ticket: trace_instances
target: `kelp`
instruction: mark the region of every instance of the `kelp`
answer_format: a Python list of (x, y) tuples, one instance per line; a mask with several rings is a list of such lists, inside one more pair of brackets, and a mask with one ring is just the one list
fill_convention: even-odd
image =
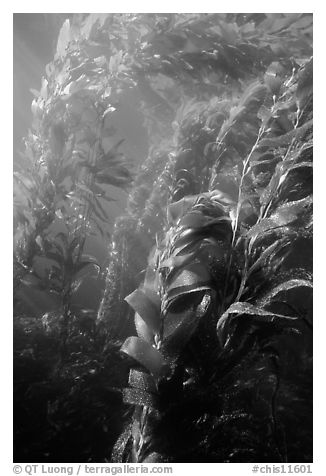
[[(82, 377), (83, 383), (73, 392), (88, 392), (88, 375), (92, 375), (100, 388), (107, 388), (112, 406), (94, 412), (101, 421), (113, 418), (115, 423), (103, 460), (138, 462), (234, 462), (311, 460), (310, 403), (310, 343), (311, 319), (297, 292), (307, 297), (312, 285), (309, 261), (294, 264), (301, 245), (311, 246), (312, 204), (310, 172), (312, 164), (312, 103), (311, 14), (93, 14), (75, 16), (61, 27), (55, 62), (47, 68), (47, 78), (33, 107), (39, 135), (31, 139), (31, 147), (41, 143), (48, 152), (47, 166), (40, 151), (40, 163), (53, 182), (55, 194), (69, 167), (80, 172), (63, 190), (85, 218), (73, 221), (66, 242), (81, 252), (71, 257), (72, 269), (79, 272), (97, 264), (83, 256), (83, 241), (89, 231), (106, 236), (103, 227), (111, 212), (101, 200), (112, 198), (105, 184), (128, 190), (132, 177), (111, 123), (126, 90), (131, 89), (138, 99), (149, 137), (149, 153), (135, 174), (124, 215), (116, 220), (111, 236), (108, 258), (102, 278), (104, 286), (100, 307), (92, 316), (92, 344), (85, 350), (89, 330), (77, 351), (92, 356), (72, 372), (73, 364), (63, 358), (59, 375)], [(72, 346), (86, 309), (74, 313), (67, 299), (65, 348)], [(40, 234), (38, 241), (54, 260), (57, 280), (67, 259), (52, 240), (50, 247)], [(49, 335), (61, 330), (61, 320), (49, 314), (43, 318)], [(299, 428), (300, 444), (293, 432), (293, 422), (304, 413), (305, 425)], [(33, 182), (17, 174), (21, 188), (28, 190)], [(68, 294), (79, 284), (72, 275)], [(59, 212), (51, 197), (51, 218)], [(87, 449), (82, 458), (97, 459)], [(25, 219), (17, 212), (17, 219), (26, 227)], [(106, 384), (100, 379), (110, 369)], [(67, 210), (63, 208), (62, 217), (67, 220)], [(19, 259), (26, 267), (30, 262)]]
[[(265, 290), (270, 279), (269, 273), (282, 272), (289, 246), (309, 229), (312, 199), (308, 189), (306, 197), (295, 200), (286, 200), (287, 184), (292, 171), (312, 165), (301, 159), (302, 151), (308, 149), (312, 120), (308, 117), (306, 123), (299, 126), (300, 111), (291, 111), (292, 129), (285, 134), (273, 127), (273, 119), (284, 106), (284, 99), (288, 94), (289, 84), (280, 85), (279, 101), (275, 95), (271, 104), (268, 94), (268, 87), (256, 83), (249, 86), (221, 124), (216, 140), (217, 152), (227, 144), (226, 137), (244, 123), (250, 122), (252, 138), (247, 141), (247, 152), (237, 166), (228, 171), (239, 190), (232, 200), (220, 191), (212, 189), (216, 183), (217, 170), (223, 177), (223, 167), (230, 168), (227, 159), (221, 154), (211, 169), (210, 192), (191, 196), (186, 189), (182, 198), (173, 203), (175, 196), (172, 192), (168, 215), (170, 221), (153, 257), (155, 263), (148, 266), (158, 274), (158, 278), (151, 277), (157, 285), (156, 292), (161, 299), (161, 308), (151, 315), (161, 316), (161, 330), (150, 319), (143, 307), (144, 318), (137, 312), (136, 319), (142, 319), (144, 325), (136, 327), (139, 337), (151, 343), (167, 360), (160, 362), (155, 378), (162, 396), (167, 397), (162, 389), (172, 377), (171, 373), (176, 372), (185, 347), (200, 325), (200, 319), (209, 320), (210, 307), (197, 319), (187, 315), (189, 306), (196, 306), (200, 314), (200, 301), (205, 296), (214, 307), (214, 315), (210, 320), (216, 323), (216, 333), (222, 356), (224, 352), (234, 354), (244, 347), (248, 349), (246, 342), (247, 336), (259, 334), (260, 328), (269, 330), (271, 337), (287, 330), (296, 332), (300, 315), (293, 309), (296, 314), (280, 313), (274, 305), (278, 294), (302, 287), (312, 288), (311, 277), (285, 279), (264, 293), (255, 280), (264, 279)], [(156, 431), (168, 417), (173, 402), (159, 404), (143, 397), (144, 395), (125, 400), (136, 405), (133, 420), (138, 422), (125, 441), (133, 441), (128, 461), (145, 462), (155, 453), (158, 461), (168, 457), (161, 449)], [(256, 186), (260, 154), (272, 149), (274, 169), (270, 166), (263, 192)], [(271, 424), (275, 441), (271, 443), (278, 461), (284, 459), (284, 450), (279, 440), (274, 402), (279, 383), (271, 393)], [(128, 339), (122, 348), (150, 373), (151, 352), (142, 347), (140, 360), (137, 352), (128, 350), (130, 343)], [(191, 168), (186, 169), (184, 162), (181, 177), (183, 184), (176, 180), (177, 192), (194, 182)], [(164, 330), (165, 322), (169, 319), (176, 322), (169, 333), (172, 345), (167, 344)], [(131, 306), (138, 311), (142, 306), (133, 301), (142, 298), (136, 293)], [(179, 375), (174, 382), (179, 388), (187, 384)], [(200, 108), (186, 113), (185, 120), (189, 121)], [(208, 245), (214, 254), (198, 254)], [(168, 377), (160, 370), (170, 365), (170, 373)], [(298, 84), (295, 75), (291, 80), (291, 86)], [(277, 358), (272, 347), (269, 359)], [(204, 122), (199, 119), (197, 136)], [(236, 136), (232, 136), (232, 145), (236, 146)], [(219, 358), (215, 356), (215, 365), (219, 366)], [(293, 277), (298, 273), (294, 270), (289, 270)], [(148, 325), (152, 332), (143, 331)], [(244, 414), (243, 419), (250, 419), (250, 415)]]

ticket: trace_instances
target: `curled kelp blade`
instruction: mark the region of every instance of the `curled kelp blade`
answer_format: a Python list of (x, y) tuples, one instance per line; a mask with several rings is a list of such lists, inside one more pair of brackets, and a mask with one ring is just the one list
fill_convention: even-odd
[(195, 332), (202, 318), (204, 318), (206, 314), (208, 314), (214, 299), (214, 293), (210, 290), (204, 290), (196, 295), (196, 302), (192, 302), (189, 307), (178, 313), (168, 312), (165, 319), (164, 334), (163, 344), (160, 350), (171, 366), (177, 360), (183, 349)]
[(278, 314), (258, 306), (245, 302), (235, 302), (225, 311), (219, 319), (217, 325), (217, 333), (221, 346), (225, 347), (231, 336), (231, 324), (236, 316), (249, 316), (255, 319), (257, 323), (262, 322), (272, 323), (293, 324), (293, 322), (298, 320), (298, 318), (281, 314)]
[(299, 200), (286, 203), (279, 206), (272, 215), (261, 220), (255, 225), (251, 228), (247, 234), (247, 238), (253, 240), (257, 239), (261, 236), (266, 236), (266, 233), (270, 233), (276, 230), (287, 226), (291, 224), (303, 216), (312, 205), (312, 195)]
[(171, 252), (174, 256), (177, 255), (192, 252), (196, 249), (196, 246), (206, 239), (222, 240), (226, 242), (228, 241), (231, 234), (231, 219), (228, 217), (222, 217), (212, 220), (208, 220), (206, 226), (195, 228), (186, 228), (177, 233), (176, 234), (172, 241)]
[(260, 253), (258, 257), (252, 264), (248, 270), (248, 277), (253, 273), (258, 270), (264, 266), (269, 262), (278, 254), (280, 255), (286, 251), (291, 244), (291, 240), (287, 237), (283, 237), (274, 241), (271, 245), (268, 246)]
[(170, 224), (176, 224), (179, 219), (186, 214), (189, 209), (195, 204), (198, 199), (198, 195), (190, 195), (183, 198), (178, 201), (173, 203), (168, 206), (168, 220)]
[(134, 320), (136, 330), (138, 337), (151, 344), (155, 341), (154, 340), (155, 333), (152, 327), (146, 324), (146, 323), (138, 313), (135, 313)]
[(132, 358), (149, 371), (154, 378), (158, 379), (163, 376), (167, 373), (167, 363), (161, 353), (147, 342), (135, 336), (130, 336), (132, 337), (127, 338), (120, 350), (127, 355)]
[(296, 277), (285, 280), (274, 287), (265, 294), (257, 301), (260, 306), (265, 306), (270, 304), (274, 301), (275, 297), (281, 293), (287, 292), (293, 289), (296, 289), (300, 287), (304, 287), (312, 289), (313, 285), (312, 280), (312, 276), (305, 272), (302, 272), (302, 277)]
[(195, 311), (197, 313), (197, 317), (200, 318), (204, 316), (208, 311), (209, 307), (212, 303), (214, 299), (215, 292), (211, 290), (203, 290), (195, 294), (191, 299), (186, 295), (183, 307), (182, 312), (175, 311), (172, 309), (168, 311), (166, 315), (164, 320), (164, 324), (163, 343), (166, 344), (169, 338), (173, 337), (176, 331), (182, 328), (185, 324), (190, 322), (192, 318), (192, 312)]
[(189, 264), (181, 269), (173, 278), (167, 281), (166, 292), (166, 296), (165, 300), (168, 306), (174, 300), (186, 294), (199, 292), (205, 289), (210, 289), (212, 286), (211, 277), (209, 271), (203, 264), (197, 262)]
[(189, 253), (179, 256), (171, 256), (165, 260), (160, 264), (160, 270), (166, 269), (170, 274), (173, 271), (178, 270), (179, 268), (184, 266), (193, 261), (195, 257), (195, 253)]
[(198, 300), (198, 296), (204, 291), (208, 291), (212, 289), (211, 283), (198, 283), (195, 285), (183, 286), (173, 289), (164, 302), (163, 307), (163, 312), (177, 312), (183, 307), (187, 306), (188, 302), (192, 303), (194, 300)]
[(159, 331), (160, 327), (160, 300), (158, 296), (156, 297), (154, 292), (145, 288), (142, 289), (138, 288), (130, 294), (125, 298), (126, 301), (143, 320), (150, 329), (155, 333)]
[(210, 275), (209, 271), (205, 265), (196, 261), (195, 263), (190, 263), (186, 266), (180, 269), (178, 273), (171, 282), (168, 283), (167, 287), (167, 291), (169, 292), (178, 287), (183, 286), (195, 285), (199, 283), (208, 282), (210, 279)]
[[(219, 190), (215, 189), (215, 190), (197, 195), (189, 195), (169, 205), (168, 210), (168, 219), (169, 223), (173, 224), (177, 224), (178, 220), (189, 214), (188, 212), (193, 208), (197, 206), (196, 212), (201, 213), (202, 206), (206, 206), (201, 202), (210, 201), (214, 202), (214, 209), (215, 213), (218, 213), (223, 214), (227, 211), (229, 207), (234, 205), (234, 202), (230, 196), (223, 192)], [(202, 220), (197, 216), (198, 221), (196, 222), (196, 226), (200, 226), (199, 223)]]
[(194, 228), (192, 229), (200, 228), (207, 225), (208, 219), (208, 218), (199, 211), (192, 211), (187, 214), (181, 218), (180, 218), (178, 222), (178, 226), (185, 228)]
[(159, 292), (159, 275), (157, 272), (157, 267), (159, 262), (157, 254), (154, 254), (149, 262), (147, 269), (146, 269), (144, 281), (142, 288), (146, 289), (145, 293), (159, 306), (157, 302), (157, 296)]

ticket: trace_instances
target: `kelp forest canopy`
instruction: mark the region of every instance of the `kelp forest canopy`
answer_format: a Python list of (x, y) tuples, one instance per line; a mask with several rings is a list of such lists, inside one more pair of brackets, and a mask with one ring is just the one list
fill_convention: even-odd
[(69, 14), (60, 29), (54, 60), (46, 66), (40, 91), (33, 91), (33, 122), (14, 170), (14, 459), (18, 462), (312, 462), (312, 14), (203, 14)]

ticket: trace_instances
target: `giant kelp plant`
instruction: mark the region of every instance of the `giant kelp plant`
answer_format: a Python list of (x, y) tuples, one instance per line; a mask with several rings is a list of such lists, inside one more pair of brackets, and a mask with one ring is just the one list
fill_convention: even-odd
[[(312, 154), (312, 14), (177, 14), (78, 14), (66, 20), (60, 31), (56, 55), (32, 104), (34, 122), (21, 159), (14, 170), (16, 186), (14, 279), (15, 403), (15, 461), (244, 462), (276, 461), (312, 461), (312, 318), (311, 314)], [(114, 121), (125, 98), (132, 96), (142, 118), (149, 152), (139, 167), (129, 158)], [(80, 290), (96, 269), (99, 298), (88, 307), (81, 304)], [(118, 188), (129, 192), (126, 209), (109, 225)], [(103, 265), (87, 252), (95, 238), (108, 246), (108, 258)]]

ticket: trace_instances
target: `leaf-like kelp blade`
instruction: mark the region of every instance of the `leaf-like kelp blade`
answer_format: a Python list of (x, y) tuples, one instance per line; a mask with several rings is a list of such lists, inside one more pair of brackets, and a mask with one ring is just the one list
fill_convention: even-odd
[(165, 310), (169, 310), (173, 306), (172, 308), (179, 307), (179, 300), (182, 299), (182, 303), (187, 296), (187, 299), (190, 300), (195, 296), (191, 296), (196, 293), (200, 293), (203, 291), (212, 290), (212, 284), (208, 282), (209, 283), (199, 283), (188, 285), (180, 286), (175, 288), (169, 292), (168, 296), (166, 301)]
[(153, 342), (155, 333), (153, 329), (149, 326), (146, 323), (138, 313), (136, 311), (134, 318), (134, 322), (136, 330), (138, 336), (147, 342), (152, 344)]
[(126, 460), (127, 454), (126, 454), (129, 449), (129, 445), (131, 441), (132, 437), (132, 422), (125, 427), (125, 428), (115, 443), (111, 454), (111, 462), (116, 463), (120, 463)]
[(182, 267), (186, 265), (194, 259), (195, 255), (195, 253), (190, 253), (179, 256), (172, 256), (165, 260), (160, 264), (160, 269), (168, 268), (169, 272), (170, 272), (177, 268)]
[(150, 254), (147, 259), (148, 265), (145, 272), (144, 282), (142, 287), (150, 299), (152, 299), (157, 306), (160, 307), (159, 296), (158, 297), (159, 287), (159, 276), (156, 270), (158, 263), (158, 256), (156, 248), (151, 250)]
[(138, 388), (147, 391), (151, 393), (156, 393), (157, 389), (155, 381), (151, 375), (142, 371), (140, 371), (136, 369), (131, 369), (129, 373), (129, 378), (128, 383), (131, 387), (136, 388)]
[[(274, 172), (270, 181), (266, 188), (263, 191), (260, 196), (260, 202), (263, 207), (266, 207), (277, 193), (281, 186), (284, 187), (289, 174), (291, 171), (302, 167), (311, 167), (313, 162), (299, 162), (289, 159), (278, 163), (275, 168)], [(303, 148), (302, 148), (300, 153), (302, 153), (306, 150), (312, 147), (312, 144), (307, 142)]]
[(176, 276), (170, 284), (169, 282), (167, 289), (169, 294), (173, 289), (180, 287), (185, 286), (191, 286), (191, 285), (195, 286), (200, 284), (205, 283), (210, 281), (210, 274), (206, 267), (200, 263), (193, 263), (182, 268)]
[(168, 218), (170, 223), (176, 223), (178, 219), (184, 215), (195, 203), (197, 201), (198, 197), (197, 195), (191, 195), (193, 196), (188, 196), (178, 201), (173, 203), (168, 206)]
[(124, 388), (122, 392), (123, 398), (124, 403), (130, 403), (128, 404), (143, 406), (152, 408), (156, 408), (158, 405), (158, 401), (157, 396), (146, 391), (138, 388)]
[(248, 270), (248, 277), (255, 271), (262, 267), (275, 256), (280, 251), (285, 252), (289, 245), (290, 241), (288, 237), (284, 237), (276, 240), (261, 253), (256, 261), (252, 264)]
[(304, 137), (306, 133), (312, 130), (313, 125), (313, 121), (311, 120), (299, 127), (290, 131), (283, 135), (272, 138), (266, 138), (262, 139), (259, 143), (259, 148), (264, 147), (273, 147), (275, 148), (283, 146), (287, 146), (293, 141), (298, 141)]
[(64, 23), (60, 30), (60, 31), (57, 43), (56, 52), (59, 57), (64, 57), (66, 54), (66, 49), (71, 39), (70, 22), (68, 18)]
[(213, 288), (212, 287), (211, 277), (207, 268), (200, 263), (193, 263), (183, 268), (179, 272), (167, 285), (167, 308), (178, 299), (190, 294), (191, 293), (196, 293)]
[(184, 308), (182, 312), (178, 313), (172, 312), (168, 312), (165, 319), (163, 344), (161, 350), (161, 351), (172, 364), (178, 357), (182, 350), (196, 330), (200, 321), (208, 312), (215, 293), (204, 289), (200, 294), (197, 295), (195, 301), (190, 301), (191, 305), (187, 308)]
[(273, 300), (279, 293), (288, 291), (296, 288), (303, 287), (312, 288), (313, 286), (312, 282), (312, 278), (308, 276), (308, 273), (304, 273), (304, 277), (298, 278), (289, 279), (281, 283), (276, 286), (265, 295), (261, 298), (260, 298), (258, 302), (259, 306), (265, 306), (271, 303)]
[(246, 302), (236, 302), (231, 305), (222, 315), (218, 321), (217, 326), (217, 334), (221, 345), (223, 348), (226, 344), (230, 335), (230, 326), (231, 322), (234, 318), (231, 314), (240, 315), (249, 315), (257, 318), (257, 322), (266, 322), (271, 323), (278, 322), (282, 321), (282, 324), (287, 323), (290, 321), (295, 321), (299, 318), (274, 313), (263, 308)]
[(203, 214), (201, 218), (192, 214), (198, 213), (195, 209), (189, 213), (188, 212), (191, 208), (197, 205), (200, 206), (201, 200), (210, 199), (214, 199), (216, 203), (216, 207), (223, 209), (233, 203), (230, 197), (226, 194), (216, 189), (210, 192), (206, 192), (199, 195), (189, 195), (173, 203), (168, 206), (168, 216), (170, 224), (176, 224), (179, 219), (183, 220), (190, 215), (194, 215), (192, 219), (196, 222), (194, 228), (198, 227), (200, 222), (205, 221), (205, 217)]
[(180, 220), (178, 224), (180, 227), (189, 228), (201, 228), (201, 227), (206, 225), (208, 220), (209, 219), (202, 214), (202, 213), (194, 211), (187, 214), (183, 217)]
[(230, 109), (229, 116), (224, 122), (220, 130), (217, 138), (215, 143), (221, 144), (229, 133), (234, 125), (243, 118), (244, 115), (251, 112), (258, 111), (263, 102), (263, 101), (266, 96), (267, 90), (266, 86), (260, 83), (256, 82), (248, 86), (248, 87), (244, 92), (237, 106)]
[(270, 217), (264, 218), (261, 220), (249, 230), (246, 236), (250, 239), (254, 239), (259, 236), (267, 232), (272, 231), (278, 228), (286, 226), (292, 223), (300, 217), (312, 204), (312, 197), (308, 195), (308, 197), (295, 201), (284, 204), (278, 207)]
[(148, 343), (137, 337), (133, 336), (127, 338), (120, 350), (124, 353), (131, 357), (144, 367), (156, 378), (160, 378), (166, 373), (167, 369), (166, 362), (164, 358), (160, 352), (154, 348)]
[(146, 294), (146, 290), (143, 290), (138, 288), (125, 298), (125, 301), (133, 308), (136, 313), (138, 313), (145, 322), (154, 332), (158, 332), (160, 328), (160, 309), (154, 301)]
[(197, 245), (205, 239), (209, 237), (211, 239), (214, 237), (218, 239), (223, 239), (228, 235), (229, 231), (229, 226), (226, 227), (225, 224), (229, 225), (229, 218), (222, 221), (218, 220), (218, 224), (222, 224), (222, 226), (216, 227), (217, 222), (215, 219), (212, 224), (196, 229), (188, 228), (183, 231), (177, 235), (172, 247), (172, 252), (174, 256), (188, 252), (193, 252)]
[(312, 205), (312, 196), (308, 196), (300, 200), (289, 202), (282, 205), (278, 207), (272, 216), (279, 224), (279, 225), (283, 226), (293, 222)]
[(75, 264), (73, 272), (76, 274), (86, 267), (88, 266), (92, 266), (95, 267), (98, 272), (100, 272), (100, 267), (98, 263), (96, 258), (90, 255), (82, 255), (81, 260)]
[(296, 91), (296, 95), (299, 107), (301, 110), (305, 106), (312, 96), (313, 90), (313, 59), (311, 58), (304, 66), (302, 70), (298, 72), (299, 79)]
[[(265, 98), (267, 93), (267, 89), (265, 85), (260, 83), (259, 81), (248, 86), (248, 88), (244, 91), (243, 95), (240, 100), (239, 105), (243, 110), (240, 114), (241, 117), (242, 112), (248, 113), (249, 112), (255, 112), (259, 109)], [(238, 115), (237, 120), (241, 119)]]

